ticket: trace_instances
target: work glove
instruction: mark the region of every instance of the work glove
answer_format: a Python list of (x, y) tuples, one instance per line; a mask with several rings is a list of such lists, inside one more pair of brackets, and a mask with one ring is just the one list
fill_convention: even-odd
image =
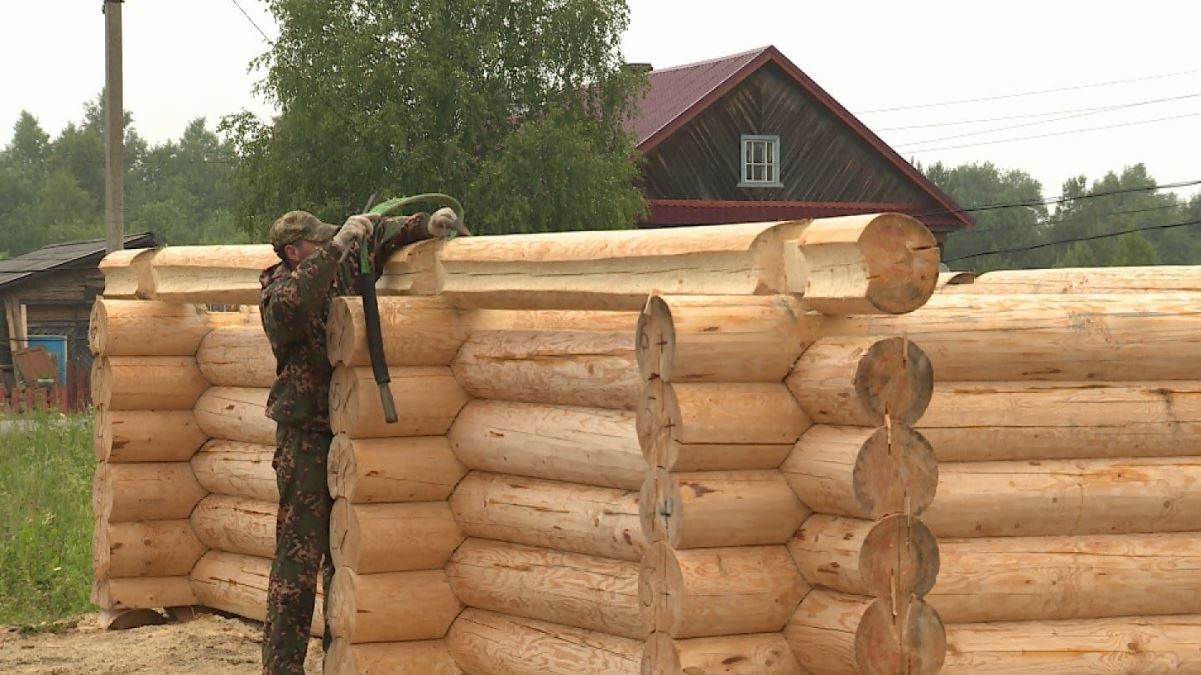
[(449, 207), (443, 207), (433, 213), (427, 225), (428, 234), (434, 238), (444, 238), (449, 236), (452, 231), (456, 232), (461, 236), (472, 236), (471, 232), (459, 219), (455, 211)]
[(356, 241), (360, 241), (369, 237), (373, 231), (374, 224), (371, 218), (365, 215), (354, 215), (347, 219), (334, 238), (334, 242), (342, 249), (347, 249)]

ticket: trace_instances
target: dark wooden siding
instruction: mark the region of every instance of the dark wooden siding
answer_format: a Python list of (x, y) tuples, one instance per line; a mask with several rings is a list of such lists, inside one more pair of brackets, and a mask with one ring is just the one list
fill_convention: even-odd
[[(103, 292), (103, 276), (97, 268), (98, 259), (80, 261), (77, 268), (43, 272), (25, 281), (17, 282), (0, 290), (0, 308), (5, 298), (14, 298), (26, 306), (28, 330), (30, 335), (63, 335), (67, 337), (68, 359), (86, 373), (90, 371), (92, 358), (87, 339), (90, 311), (95, 298)], [(0, 383), (7, 387), (13, 386), (7, 324), (0, 313)]]
[[(644, 172), (648, 199), (760, 200), (842, 202), (879, 202), (930, 203), (930, 198), (843, 124), (838, 118), (821, 106), (774, 65), (769, 63), (647, 154)], [(741, 136), (745, 134), (779, 135), (781, 146), (781, 188), (738, 188), (741, 175)]]

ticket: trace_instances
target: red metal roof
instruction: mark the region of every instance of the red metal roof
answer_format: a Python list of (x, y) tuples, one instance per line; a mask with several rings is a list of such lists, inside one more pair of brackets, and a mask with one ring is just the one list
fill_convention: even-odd
[[(885, 159), (929, 196), (938, 209), (946, 212), (939, 218), (947, 223), (942, 229), (972, 227), (975, 223), (971, 215), (961, 212), (957, 204), (846, 109), (773, 46), (705, 61), (652, 71), (648, 75), (649, 87), (638, 107), (636, 115), (625, 122), (625, 129), (633, 134), (638, 148), (644, 153), (648, 152), (760, 68), (770, 62), (775, 64), (809, 94), (845, 124), (849, 130), (883, 155)], [(649, 224), (674, 224), (657, 222), (653, 208)], [(926, 205), (923, 211), (935, 211)], [(748, 202), (727, 202), (731, 204), (744, 204)]]
[(652, 199), (648, 201), (649, 213), (645, 224), (655, 226), (701, 225), (792, 220), (874, 213), (895, 212), (915, 216), (934, 231), (947, 231), (963, 227), (953, 214), (932, 213), (928, 205), (908, 203), (834, 202), (688, 200)]

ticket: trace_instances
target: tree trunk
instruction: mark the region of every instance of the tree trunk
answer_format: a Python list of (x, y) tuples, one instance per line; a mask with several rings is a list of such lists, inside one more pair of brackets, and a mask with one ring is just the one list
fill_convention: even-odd
[(833, 337), (823, 339), (806, 350), (787, 379), (787, 386), (807, 415), (818, 424), (876, 427), (891, 422), (911, 425), (925, 413), (933, 391), (934, 379), (931, 364), (921, 348), (903, 338)]
[(198, 482), (208, 492), (278, 504), (279, 496), (276, 475), (272, 465), (275, 448), (270, 446), (215, 440), (206, 444), (191, 460), (191, 466)]
[(336, 567), (350, 569), (362, 575), (417, 570), (442, 569), (463, 538), (446, 501), (402, 504), (353, 504), (345, 499), (338, 499), (333, 508), (330, 524), (332, 559)]
[(359, 575), (349, 569), (343, 568), (336, 571), (330, 590), (330, 624), (334, 637), (341, 638), (352, 644), (440, 639), (463, 608), (451, 590), (443, 570), (417, 571)]
[(332, 441), (329, 465), (329, 486), (331, 495), (336, 498), (345, 498), (354, 503), (386, 503), (442, 501), (448, 498), (467, 470), (456, 459), (445, 436), (353, 440), (340, 433)]
[(586, 673), (613, 675), (639, 675), (641, 641), (591, 631), (468, 608), (454, 623), (447, 637), (447, 644), (456, 662), (468, 673), (494, 675), (579, 675)]
[(418, 367), (404, 368), (390, 368), (391, 388), (400, 420), (394, 424), (385, 423), (378, 387), (369, 368), (354, 368), (344, 367), (336, 369), (331, 383), (330, 404), (330, 421), (334, 433), (345, 433), (351, 438), (386, 438), (408, 436), (431, 436), (444, 435), (469, 398), (456, 381), (449, 368)]

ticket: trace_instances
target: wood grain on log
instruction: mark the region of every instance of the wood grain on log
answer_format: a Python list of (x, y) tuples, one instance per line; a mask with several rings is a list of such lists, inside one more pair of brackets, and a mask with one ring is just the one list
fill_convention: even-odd
[(333, 498), (345, 498), (354, 503), (385, 503), (438, 501), (447, 499), (467, 470), (456, 458), (445, 436), (353, 440), (340, 433), (331, 443), (328, 483)]

